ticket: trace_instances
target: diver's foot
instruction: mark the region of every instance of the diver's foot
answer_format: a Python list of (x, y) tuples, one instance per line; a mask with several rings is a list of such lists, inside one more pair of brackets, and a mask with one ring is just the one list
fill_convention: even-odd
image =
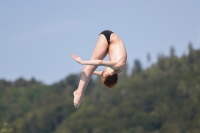
[(73, 95), (74, 93), (74, 105), (77, 109), (81, 104), (82, 100), (82, 94), (77, 93), (77, 91), (74, 91)]

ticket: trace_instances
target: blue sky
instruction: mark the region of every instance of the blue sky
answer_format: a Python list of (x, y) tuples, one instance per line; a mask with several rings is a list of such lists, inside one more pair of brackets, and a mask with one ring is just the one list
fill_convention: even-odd
[[(200, 43), (200, 0), (167, 0), (163, 1), (159, 0), (145, 0), (141, 1), (137, 0), (130, 0), (124, 1), (120, 0), (112, 1), (105, 0), (97, 1), (92, 0), (82, 1), (63, 0), (51, 1), (44, 0), (30, 1), (20, 0), (14, 1), (0, 0), (0, 7), (0, 79), (4, 79), (13, 81), (20, 77), (22, 77), (28, 80), (33, 77), (47, 84), (51, 84), (60, 80), (71, 74), (81, 72), (82, 66), (74, 61), (69, 54), (74, 53), (78, 55), (85, 60), (89, 60), (100, 32), (106, 29), (112, 30), (120, 36), (126, 46), (128, 54), (128, 63), (131, 68), (135, 59), (139, 59), (145, 69), (149, 65), (146, 58), (148, 52), (152, 58), (151, 63), (157, 62), (157, 55), (161, 53), (168, 56), (170, 47), (174, 46), (177, 55), (180, 56), (184, 53), (188, 53), (188, 44), (190, 41), (195, 49), (199, 49)], [(100, 67), (99, 69), (104, 69)]]

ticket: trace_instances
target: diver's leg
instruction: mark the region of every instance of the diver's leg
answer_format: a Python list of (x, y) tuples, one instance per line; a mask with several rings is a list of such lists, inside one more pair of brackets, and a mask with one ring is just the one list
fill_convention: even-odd
[(93, 53), (91, 59), (92, 60), (98, 60), (96, 59), (100, 60), (103, 60), (107, 54), (108, 52), (108, 44), (106, 39), (104, 35), (101, 34), (99, 37), (95, 47), (93, 51)]
[[(96, 70), (97, 66), (86, 65), (83, 69), (81, 75), (78, 87), (76, 91), (74, 91), (74, 103), (75, 107), (79, 108), (78, 107), (80, 106), (82, 98), (83, 95), (86, 87), (87, 87), (88, 83), (89, 82), (94, 71)], [(97, 43), (94, 49), (91, 59), (92, 60), (98, 59), (101, 60), (106, 56), (108, 51), (107, 52), (108, 48), (108, 44), (104, 35), (100, 35), (98, 39)]]

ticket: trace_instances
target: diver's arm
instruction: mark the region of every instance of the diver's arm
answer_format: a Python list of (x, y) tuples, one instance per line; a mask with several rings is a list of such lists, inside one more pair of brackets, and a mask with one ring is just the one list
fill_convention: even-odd
[(107, 66), (112, 68), (118, 63), (114, 61), (110, 61), (98, 60), (94, 60), (86, 61), (82, 60), (79, 56), (72, 54), (71, 53), (72, 58), (79, 63), (83, 65), (87, 65), (98, 66)]
[(94, 75), (102, 76), (103, 75), (103, 71), (94, 71), (93, 74)]
[(112, 67), (118, 62), (109, 61), (99, 60), (95, 60), (85, 61), (83, 60), (79, 63), (83, 65), (87, 65), (100, 66), (105, 66)]

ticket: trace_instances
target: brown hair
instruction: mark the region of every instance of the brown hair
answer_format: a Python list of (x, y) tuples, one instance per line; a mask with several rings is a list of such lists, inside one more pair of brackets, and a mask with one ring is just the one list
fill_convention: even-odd
[(117, 84), (118, 80), (118, 74), (115, 74), (111, 75), (107, 75), (106, 77), (102, 77), (102, 83), (109, 88), (112, 88)]

